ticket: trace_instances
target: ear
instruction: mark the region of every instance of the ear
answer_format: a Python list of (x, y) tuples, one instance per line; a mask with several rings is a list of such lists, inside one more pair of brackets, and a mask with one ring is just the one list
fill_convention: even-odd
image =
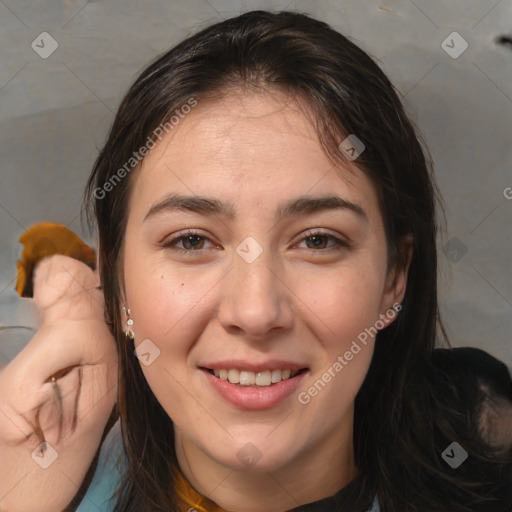
[(400, 311), (402, 302), (405, 295), (407, 283), (408, 274), (413, 253), (413, 236), (409, 234), (401, 238), (398, 258), (395, 266), (388, 271), (381, 302), (380, 315), (379, 319), (384, 325), (381, 330), (389, 325), (396, 319), (398, 311)]

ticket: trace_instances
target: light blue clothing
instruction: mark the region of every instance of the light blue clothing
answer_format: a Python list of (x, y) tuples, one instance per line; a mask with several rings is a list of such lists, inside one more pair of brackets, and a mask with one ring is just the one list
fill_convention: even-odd
[(118, 487), (122, 473), (117, 465), (118, 458), (122, 453), (122, 447), (120, 427), (119, 421), (117, 421), (108, 434), (101, 449), (98, 464), (92, 480), (87, 492), (76, 511), (77, 512), (112, 512), (114, 508), (115, 502), (111, 497)]
[(380, 506), (377, 495), (375, 497), (373, 503), (371, 507), (367, 512), (380, 512)]
[[(77, 509), (77, 512), (112, 512), (116, 501), (110, 498), (117, 488), (122, 475), (122, 471), (117, 463), (122, 451), (120, 425), (118, 420), (112, 428), (105, 440), (101, 450), (97, 468), (92, 481), (84, 498)], [(367, 512), (380, 512), (380, 506), (376, 495), (373, 504)]]

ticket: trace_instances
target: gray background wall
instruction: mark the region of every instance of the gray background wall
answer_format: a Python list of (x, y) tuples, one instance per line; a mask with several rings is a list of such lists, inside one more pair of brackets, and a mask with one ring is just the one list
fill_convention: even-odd
[[(498, 45), (495, 40), (499, 34), (512, 34), (512, 2), (508, 0), (393, 0), (271, 1), (197, 0), (165, 1), (75, 0), (0, 0), (0, 144), (1, 158), (0, 225), (0, 324), (38, 325), (30, 299), (20, 299), (15, 292), (17, 241), (23, 231), (38, 221), (60, 222), (84, 237), (79, 215), (82, 189), (122, 95), (147, 62), (188, 35), (210, 23), (252, 9), (291, 9), (308, 13), (331, 24), (375, 57), (399, 90), (409, 112), (426, 139), (434, 161), (438, 182), (446, 203), (448, 227), (439, 237), (441, 310), (453, 344), (481, 347), (512, 366), (510, 336), (512, 321), (512, 171), (512, 46)], [(13, 356), (18, 347), (11, 342), (25, 337), (4, 331), (0, 335), (4, 360)]]

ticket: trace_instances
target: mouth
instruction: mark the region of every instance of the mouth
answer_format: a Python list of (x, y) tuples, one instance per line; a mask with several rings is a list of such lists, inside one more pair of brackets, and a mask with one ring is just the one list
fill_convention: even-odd
[(245, 362), (229, 362), (208, 364), (199, 368), (206, 379), (204, 383), (226, 402), (242, 410), (268, 410), (278, 406), (292, 396), (307, 377), (309, 368), (285, 361), (278, 362), (274, 361), (255, 365)]
[(308, 371), (308, 367), (294, 370), (288, 368), (280, 369), (265, 370), (257, 372), (232, 368), (213, 369), (211, 368), (200, 368), (220, 380), (228, 382), (233, 385), (243, 388), (247, 387), (258, 388), (269, 388), (283, 381), (290, 380)]

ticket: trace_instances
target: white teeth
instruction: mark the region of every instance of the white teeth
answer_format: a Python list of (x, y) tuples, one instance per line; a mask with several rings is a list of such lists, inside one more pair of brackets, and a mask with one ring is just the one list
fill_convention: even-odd
[(228, 381), (233, 384), (237, 384), (243, 386), (257, 386), (266, 387), (288, 379), (297, 375), (298, 371), (293, 372), (289, 369), (279, 370), (267, 370), (259, 372), (255, 372), (235, 369), (215, 369), (214, 372), (215, 376), (223, 380)]
[(277, 383), (281, 381), (281, 374), (282, 374), (281, 370), (273, 370), (271, 373), (271, 382), (273, 383)]
[(256, 376), (254, 372), (246, 371), (241, 371), (240, 374), (240, 384), (243, 385), (254, 385), (256, 382)]
[(228, 372), (228, 379), (230, 383), (234, 384), (238, 384), (240, 381), (240, 371), (236, 369), (229, 369)]
[(258, 372), (256, 375), (256, 385), (261, 386), (269, 386), (271, 383), (271, 372), (269, 371), (264, 371), (262, 372)]

